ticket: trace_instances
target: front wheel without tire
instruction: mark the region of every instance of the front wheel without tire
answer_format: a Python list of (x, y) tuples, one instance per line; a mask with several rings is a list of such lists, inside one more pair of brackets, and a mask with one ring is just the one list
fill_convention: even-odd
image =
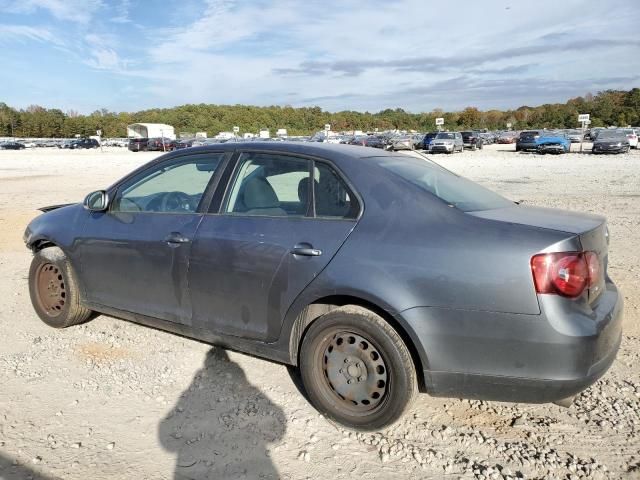
[(29, 274), (29, 290), (32, 304), (40, 319), (48, 325), (55, 328), (64, 328), (81, 323), (89, 319), (92, 312), (81, 304), (79, 289), (70, 264), (63, 251), (57, 247), (49, 247), (36, 252), (32, 261)]
[(417, 392), (416, 372), (409, 351), (398, 333), (380, 316), (361, 307), (348, 306), (336, 309), (312, 323), (304, 337), (300, 351), (299, 367), (304, 387), (312, 404), (327, 417), (349, 428), (366, 431), (379, 430), (397, 421), (410, 405)]

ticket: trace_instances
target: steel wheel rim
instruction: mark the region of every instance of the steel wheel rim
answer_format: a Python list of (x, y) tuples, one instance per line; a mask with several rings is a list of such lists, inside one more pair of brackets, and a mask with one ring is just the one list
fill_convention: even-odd
[(57, 317), (62, 313), (66, 300), (66, 287), (61, 269), (50, 263), (45, 263), (40, 266), (36, 274), (36, 279), (37, 301), (42, 310), (50, 317)]
[(381, 352), (370, 340), (355, 332), (343, 331), (337, 331), (327, 337), (319, 349), (324, 390), (337, 401), (341, 408), (351, 415), (361, 416), (370, 414), (380, 408), (387, 401), (389, 385), (389, 374), (387, 365)]

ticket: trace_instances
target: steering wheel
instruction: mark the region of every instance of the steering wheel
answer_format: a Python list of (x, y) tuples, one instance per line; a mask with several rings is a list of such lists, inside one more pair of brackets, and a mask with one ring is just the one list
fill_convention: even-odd
[(186, 193), (178, 191), (173, 191), (171, 192), (167, 192), (162, 198), (160, 209), (161, 212), (183, 211), (192, 212), (191, 199)]

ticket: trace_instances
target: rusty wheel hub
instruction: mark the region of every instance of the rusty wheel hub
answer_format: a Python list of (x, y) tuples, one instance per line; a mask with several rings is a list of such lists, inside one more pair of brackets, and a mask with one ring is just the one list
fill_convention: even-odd
[(51, 317), (57, 317), (61, 312), (64, 306), (66, 299), (66, 292), (64, 280), (62, 273), (58, 267), (49, 263), (40, 266), (37, 273), (36, 283), (37, 289), (37, 300), (43, 310)]
[(372, 343), (358, 334), (347, 332), (341, 332), (334, 335), (329, 341), (324, 352), (323, 363), (324, 374), (332, 391), (352, 409), (362, 412), (367, 412), (376, 408), (384, 398), (387, 390), (388, 374), (385, 362), (378, 350)]

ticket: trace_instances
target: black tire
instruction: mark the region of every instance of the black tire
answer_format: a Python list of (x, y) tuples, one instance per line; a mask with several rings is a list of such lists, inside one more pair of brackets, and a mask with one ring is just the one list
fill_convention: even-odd
[(84, 307), (81, 302), (80, 293), (72, 268), (63, 251), (58, 247), (49, 247), (36, 252), (32, 261), (29, 273), (29, 291), (33, 307), (42, 321), (53, 328), (64, 328), (87, 321), (92, 316), (92, 311)]
[(313, 322), (304, 336), (300, 350), (299, 367), (303, 384), (311, 404), (328, 418), (346, 427), (362, 431), (378, 430), (390, 425), (399, 419), (411, 404), (418, 390), (416, 371), (409, 351), (400, 336), (383, 318), (367, 309), (356, 306), (345, 306), (332, 311)]

